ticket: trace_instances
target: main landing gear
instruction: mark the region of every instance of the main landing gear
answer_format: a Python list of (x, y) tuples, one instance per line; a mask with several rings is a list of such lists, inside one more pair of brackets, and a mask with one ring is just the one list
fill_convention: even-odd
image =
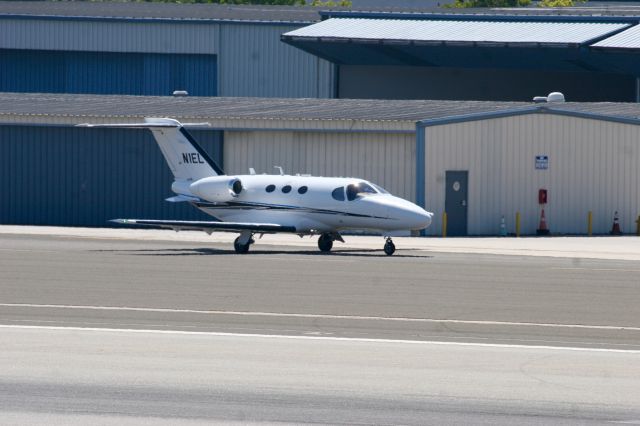
[(235, 239), (234, 244), (234, 248), (237, 254), (244, 254), (248, 252), (251, 244), (255, 243), (255, 241), (252, 237), (252, 233), (245, 233), (243, 232), (240, 236)]
[(386, 240), (384, 247), (384, 252), (389, 256), (394, 254), (395, 250), (395, 246), (390, 236)]
[(321, 234), (318, 240), (318, 246), (321, 252), (328, 252), (332, 249), (333, 245), (333, 241), (334, 239), (332, 235), (327, 233), (323, 233), (325, 234)]
[(333, 242), (337, 240), (344, 243), (344, 240), (341, 235), (337, 232), (331, 233), (325, 233), (321, 234), (318, 240), (318, 246), (321, 252), (330, 252), (333, 246)]

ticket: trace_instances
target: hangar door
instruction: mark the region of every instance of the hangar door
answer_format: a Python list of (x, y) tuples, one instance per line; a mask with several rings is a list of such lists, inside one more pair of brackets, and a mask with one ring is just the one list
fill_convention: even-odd
[(217, 55), (189, 54), (123, 53), (119, 52), (82, 52), (2, 49), (0, 53), (0, 91), (16, 92), (105, 94), (149, 95), (153, 96), (170, 95), (176, 90), (187, 90), (191, 96), (217, 96)]
[(447, 234), (451, 236), (465, 236), (467, 235), (468, 185), (468, 171), (446, 171), (446, 191), (445, 210), (448, 217)]
[[(4, 125), (0, 127), (0, 195), (0, 224), (110, 227), (108, 220), (116, 218), (147, 218), (193, 220), (213, 220), (187, 203), (171, 203), (164, 200), (174, 195), (170, 189), (173, 177), (150, 131), (139, 129), (97, 129), (66, 127), (41, 127)], [(191, 134), (222, 168), (222, 131), (190, 130)]]
[(441, 67), (395, 66), (371, 66), (339, 65), (339, 98), (415, 99), (480, 100), (529, 101), (537, 94), (546, 94), (561, 89), (568, 100), (591, 102), (609, 101), (620, 102), (636, 102), (635, 77), (631, 75), (595, 72), (564, 72), (517, 70), (449, 68)]

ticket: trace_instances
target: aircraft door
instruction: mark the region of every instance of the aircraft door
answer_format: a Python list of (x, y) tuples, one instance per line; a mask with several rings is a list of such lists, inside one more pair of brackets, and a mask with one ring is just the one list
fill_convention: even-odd
[(467, 230), (468, 190), (468, 171), (446, 171), (446, 179), (445, 210), (447, 214), (448, 223), (447, 230), (447, 235), (454, 236), (467, 236)]

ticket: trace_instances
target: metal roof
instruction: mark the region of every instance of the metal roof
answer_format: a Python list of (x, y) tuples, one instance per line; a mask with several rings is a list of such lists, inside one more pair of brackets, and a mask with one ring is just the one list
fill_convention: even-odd
[(294, 40), (309, 38), (325, 42), (349, 40), (354, 41), (388, 41), (424, 43), (450, 43), (458, 45), (470, 44), (475, 45), (492, 44), (581, 45), (628, 27), (625, 23), (554, 22), (520, 22), (486, 21), (432, 20), (376, 19), (352, 18), (331, 18), (324, 21), (286, 33), (282, 37)]
[(640, 25), (636, 25), (615, 35), (592, 45), (591, 47), (600, 48), (629, 49), (640, 49)]
[(627, 22), (637, 22), (640, 15), (640, 6), (635, 3), (599, 3), (590, 1), (577, 7), (562, 7), (558, 8), (536, 7), (498, 8), (398, 8), (377, 8), (373, 10), (322, 10), (320, 14), (323, 20), (334, 17), (362, 18), (401, 19), (453, 19), (480, 20), (484, 19), (489, 20), (498, 19), (503, 20), (554, 21), (577, 22), (604, 22), (621, 19)]
[[(345, 120), (414, 122), (427, 119), (433, 119), (503, 111), (539, 106), (530, 102), (495, 102), (473, 101), (332, 99), (290, 99), (268, 98), (176, 97), (116, 96), (93, 95), (0, 93), (0, 116), (37, 117), (41, 123), (43, 117), (56, 117), (77, 118), (77, 124), (86, 121), (87, 117), (124, 118), (137, 118), (147, 116), (165, 116), (179, 118), (271, 120)], [(624, 119), (640, 120), (640, 103), (562, 103), (558, 104), (542, 104), (546, 109), (578, 112)]]
[(163, 20), (194, 21), (242, 21), (265, 22), (314, 22), (320, 19), (318, 8), (295, 6), (260, 6), (205, 4), (183, 4), (154, 2), (64, 1), (0, 1), (0, 18), (4, 17), (78, 19)]
[(8, 1), (0, 0), (0, 18), (7, 17), (66, 19), (165, 20), (283, 22), (314, 22), (331, 17), (374, 17), (390, 19), (428, 19), (449, 16), (457, 16), (461, 19), (495, 19), (512, 20), (516, 19), (545, 20), (556, 18), (563, 20), (578, 20), (591, 19), (599, 22), (626, 17), (627, 19), (640, 17), (640, 7), (626, 4), (610, 4), (600, 5), (590, 2), (581, 7), (559, 8), (507, 8), (449, 9), (426, 7), (415, 8), (381, 7), (371, 11), (334, 7), (327, 9), (320, 9), (316, 7), (291, 6), (214, 4), (186, 4), (153, 2), (99, 1)]
[(400, 100), (326, 99), (240, 98), (210, 97), (164, 97), (108, 95), (0, 93), (0, 114), (93, 117), (133, 117), (156, 116), (193, 117), (228, 119), (279, 119), (302, 120), (361, 120), (384, 121), (415, 121), (426, 118), (433, 118), (464, 114), (479, 111), (493, 111), (505, 108), (528, 105), (529, 103), (458, 101)]

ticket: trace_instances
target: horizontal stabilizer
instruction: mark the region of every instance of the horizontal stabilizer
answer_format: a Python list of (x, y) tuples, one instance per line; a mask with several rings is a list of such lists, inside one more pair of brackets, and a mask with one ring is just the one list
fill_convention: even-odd
[(176, 230), (198, 230), (210, 233), (215, 231), (226, 232), (233, 232), (252, 231), (260, 233), (275, 233), (279, 232), (290, 233), (296, 233), (296, 228), (292, 226), (286, 226), (275, 224), (247, 223), (224, 222), (204, 221), (186, 221), (164, 220), (126, 219), (113, 219), (112, 222), (124, 225), (143, 226), (165, 228)]

